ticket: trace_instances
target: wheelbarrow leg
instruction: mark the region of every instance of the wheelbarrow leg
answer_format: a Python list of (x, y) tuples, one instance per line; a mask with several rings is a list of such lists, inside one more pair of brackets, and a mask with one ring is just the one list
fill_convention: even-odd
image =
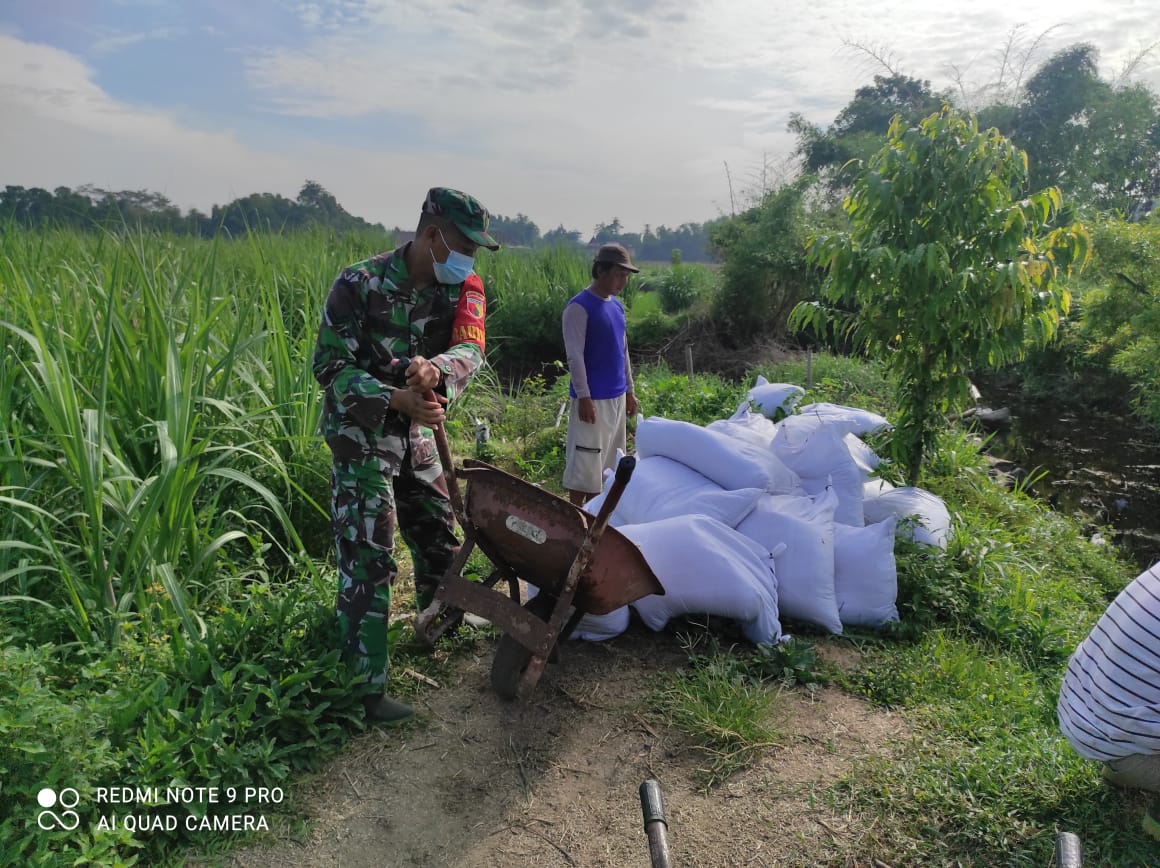
[[(614, 482), (602, 506), (589, 528), (571, 564), (567, 575), (551, 607), (545, 601), (546, 628), (534, 645), (511, 640), (525, 652), (518, 655), (514, 648), (507, 649), (501, 659), (498, 648), (492, 671), (492, 682), (500, 696), (509, 699), (529, 696), (540, 678), (556, 643), (574, 614), (572, 604), (581, 577), (584, 573), (607, 526), (609, 519), (632, 475), (636, 464), (634, 456), (625, 456), (619, 461)], [(531, 605), (546, 595), (538, 595), (525, 608), (541, 617), (539, 608), (533, 609)], [(522, 664), (522, 668), (517, 669), (517, 663)], [(514, 679), (515, 689), (510, 688)]]
[[(458, 627), (462, 622), (464, 613), (462, 609), (449, 605), (442, 601), (437, 590), (435, 600), (418, 615), (415, 624), (416, 637), (429, 647), (433, 647), (440, 638), (448, 632)], [(474, 539), (468, 534), (444, 576), (444, 583), (452, 576), (459, 577), (475, 545)]]
[[(524, 694), (520, 684), (533, 661), (541, 657), (538, 670), (542, 671), (545, 657), (547, 663), (557, 663), (559, 654), (559, 637), (569, 637), (584, 614), (580, 609), (573, 609), (564, 627), (545, 654), (538, 654), (511, 636), (506, 634), (501, 637), (497, 645), (491, 671), (491, 683), (497, 694), (506, 700), (513, 700)], [(523, 608), (539, 620), (548, 623), (557, 604), (546, 594), (540, 593), (525, 604)]]
[[(497, 695), (506, 700), (513, 700), (521, 696), (521, 682), (534, 660), (539, 660), (539, 670), (542, 671), (545, 660), (551, 653), (550, 649), (542, 658), (510, 635), (504, 634), (497, 644), (490, 675), (491, 684)], [(548, 620), (556, 604), (547, 594), (541, 593), (527, 602), (524, 607), (527, 611), (541, 621)]]

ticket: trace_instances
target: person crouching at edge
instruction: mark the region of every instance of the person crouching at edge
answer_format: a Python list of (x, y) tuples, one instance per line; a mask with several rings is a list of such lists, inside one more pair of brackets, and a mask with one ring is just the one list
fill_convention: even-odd
[[(1160, 562), (1140, 574), (1115, 598), (1071, 656), (1062, 681), (1056, 712), (1062, 734), (1081, 756), (1102, 762), (1102, 777), (1111, 785), (1160, 795)], [(1143, 817), (1144, 831), (1160, 841), (1160, 803), (1154, 797), (1152, 807)]]

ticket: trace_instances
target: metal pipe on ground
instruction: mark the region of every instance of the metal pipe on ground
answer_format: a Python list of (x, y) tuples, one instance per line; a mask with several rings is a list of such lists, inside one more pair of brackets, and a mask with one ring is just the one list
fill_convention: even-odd
[(1059, 832), (1056, 839), (1055, 864), (1058, 868), (1082, 868), (1082, 851), (1080, 841), (1076, 834), (1068, 832)]
[(651, 863), (652, 868), (671, 868), (670, 855), (667, 838), (667, 824), (662, 795), (659, 782), (654, 779), (648, 779), (640, 785), (640, 797), (645, 831), (648, 837)]

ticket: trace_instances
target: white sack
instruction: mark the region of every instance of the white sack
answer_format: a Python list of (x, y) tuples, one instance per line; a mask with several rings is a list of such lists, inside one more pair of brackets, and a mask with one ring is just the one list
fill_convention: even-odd
[(865, 523), (862, 504), (864, 475), (851, 455), (843, 439), (844, 435), (837, 427), (826, 424), (818, 425), (800, 416), (793, 416), (781, 421), (770, 450), (788, 467), (798, 475), (805, 493), (812, 495), (821, 494), (831, 484), (837, 496), (838, 506), (834, 516), (834, 522), (860, 527)]
[(778, 615), (773, 553), (715, 519), (702, 516), (682, 516), (648, 523), (624, 526), (619, 531), (637, 545), (665, 590), (665, 595), (649, 595), (630, 604), (648, 627), (659, 632), (674, 616), (705, 613), (730, 618), (740, 622), (744, 635), (756, 644), (772, 644), (779, 640), (781, 633)]
[(729, 419), (712, 421), (706, 428), (732, 436), (763, 449), (767, 449), (776, 433), (776, 425), (760, 413), (751, 411), (747, 402), (743, 402), (738, 409)]
[(840, 618), (844, 625), (879, 626), (889, 621), (899, 621), (897, 606), (897, 573), (894, 551), (895, 518), (891, 517), (882, 522), (858, 528), (834, 524), (835, 586)]
[(615, 637), (623, 633), (629, 627), (630, 615), (627, 604), (605, 615), (584, 614), (580, 620), (569, 638), (575, 640), (594, 641), (604, 641)]
[(867, 410), (824, 402), (820, 402), (803, 406), (798, 410), (799, 415), (810, 418), (819, 423), (838, 426), (845, 432), (862, 435), (875, 433), (892, 427), (885, 417)]
[[(689, 514), (708, 515), (734, 528), (750, 512), (763, 492), (759, 487), (727, 491), (701, 474), (678, 462), (661, 455), (638, 459), (633, 473), (610, 520), (612, 526), (619, 527), (625, 524), (636, 524)], [(613, 483), (616, 474), (610, 473), (605, 477), (603, 491), (584, 506), (584, 510), (595, 516)]]
[[(879, 497), (886, 492), (894, 490), (895, 486), (887, 480), (876, 478), (868, 478), (863, 485), (863, 491), (864, 513), (870, 501)], [(868, 523), (873, 519), (867, 519)]]
[(639, 426), (636, 435), (637, 455), (642, 458), (661, 456), (675, 460), (700, 473), (725, 489), (734, 490), (757, 487), (774, 494), (801, 493), (800, 481), (797, 475), (784, 465), (775, 454), (725, 434), (686, 422), (651, 416)]
[(792, 413), (794, 406), (806, 392), (798, 385), (779, 383), (769, 383), (764, 377), (759, 375), (756, 380), (755, 386), (748, 391), (748, 399), (756, 410), (764, 416), (771, 419), (779, 419)]
[(777, 594), (779, 615), (812, 623), (839, 635), (842, 631), (834, 582), (834, 515), (838, 499), (831, 488), (816, 497), (763, 495), (753, 511), (737, 526), (739, 531), (772, 551), (780, 543), (786, 548), (775, 560), (778, 588)]
[(844, 436), (843, 441), (863, 476), (867, 477), (881, 464), (881, 459), (864, 441), (855, 434), (848, 433)]
[[(569, 638), (574, 640), (595, 641), (604, 641), (615, 637), (626, 631), (630, 622), (630, 613), (627, 605), (603, 615), (584, 614), (580, 619)], [(539, 587), (528, 584), (527, 589), (527, 596), (529, 600), (535, 597), (539, 592)]]
[(867, 523), (879, 522), (891, 517), (902, 519), (913, 516), (918, 520), (911, 523), (903, 522), (898, 529), (918, 543), (940, 548), (945, 551), (950, 530), (950, 515), (943, 500), (929, 491), (915, 487), (897, 487), (880, 493), (864, 504), (864, 513)]

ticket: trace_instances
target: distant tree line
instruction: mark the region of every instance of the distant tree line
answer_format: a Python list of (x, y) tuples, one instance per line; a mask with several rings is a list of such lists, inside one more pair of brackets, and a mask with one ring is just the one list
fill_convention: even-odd
[(597, 224), (587, 238), (580, 231), (568, 230), (562, 225), (541, 235), (538, 226), (526, 215), (518, 214), (515, 219), (493, 214), (489, 230), (506, 246), (531, 247), (559, 244), (579, 247), (592, 244), (619, 243), (629, 248), (634, 258), (643, 261), (673, 261), (675, 250), (680, 261), (706, 262), (714, 259), (709, 239), (713, 228), (720, 220), (698, 223), (685, 223), (673, 229), (663, 225), (654, 228), (647, 224), (642, 232), (628, 232), (617, 217), (610, 222)]
[(341, 231), (386, 231), (382, 224), (372, 224), (347, 212), (328, 191), (315, 181), (307, 180), (295, 200), (269, 193), (255, 193), (213, 208), (208, 215), (192, 208), (185, 214), (164, 195), (143, 190), (113, 192), (87, 185), (72, 189), (63, 186), (50, 190), (7, 185), (0, 194), (0, 221), (12, 221), (27, 228), (70, 227), (83, 229), (128, 227), (209, 237), (221, 232), (236, 236), (250, 232), (278, 232), (320, 227)]
[[(12, 221), (27, 228), (58, 226), (86, 229), (128, 227), (209, 237), (221, 232), (236, 236), (250, 232), (283, 232), (319, 227), (342, 231), (375, 231), (386, 234), (383, 224), (372, 224), (347, 212), (330, 192), (315, 181), (307, 180), (295, 200), (273, 193), (254, 193), (214, 207), (208, 215), (194, 208), (185, 213), (162, 194), (144, 190), (108, 191), (88, 184), (74, 189), (63, 186), (50, 190), (9, 185), (0, 192), (0, 221)], [(709, 233), (713, 223), (687, 223), (675, 228), (646, 226), (642, 233), (627, 232), (618, 219), (597, 225), (589, 237), (561, 225), (544, 233), (527, 215), (519, 214), (513, 218), (493, 214), (489, 228), (505, 247), (537, 247), (560, 244), (583, 247), (591, 243), (619, 242), (629, 248), (635, 258), (647, 261), (670, 261), (675, 250), (683, 261), (710, 261)]]

